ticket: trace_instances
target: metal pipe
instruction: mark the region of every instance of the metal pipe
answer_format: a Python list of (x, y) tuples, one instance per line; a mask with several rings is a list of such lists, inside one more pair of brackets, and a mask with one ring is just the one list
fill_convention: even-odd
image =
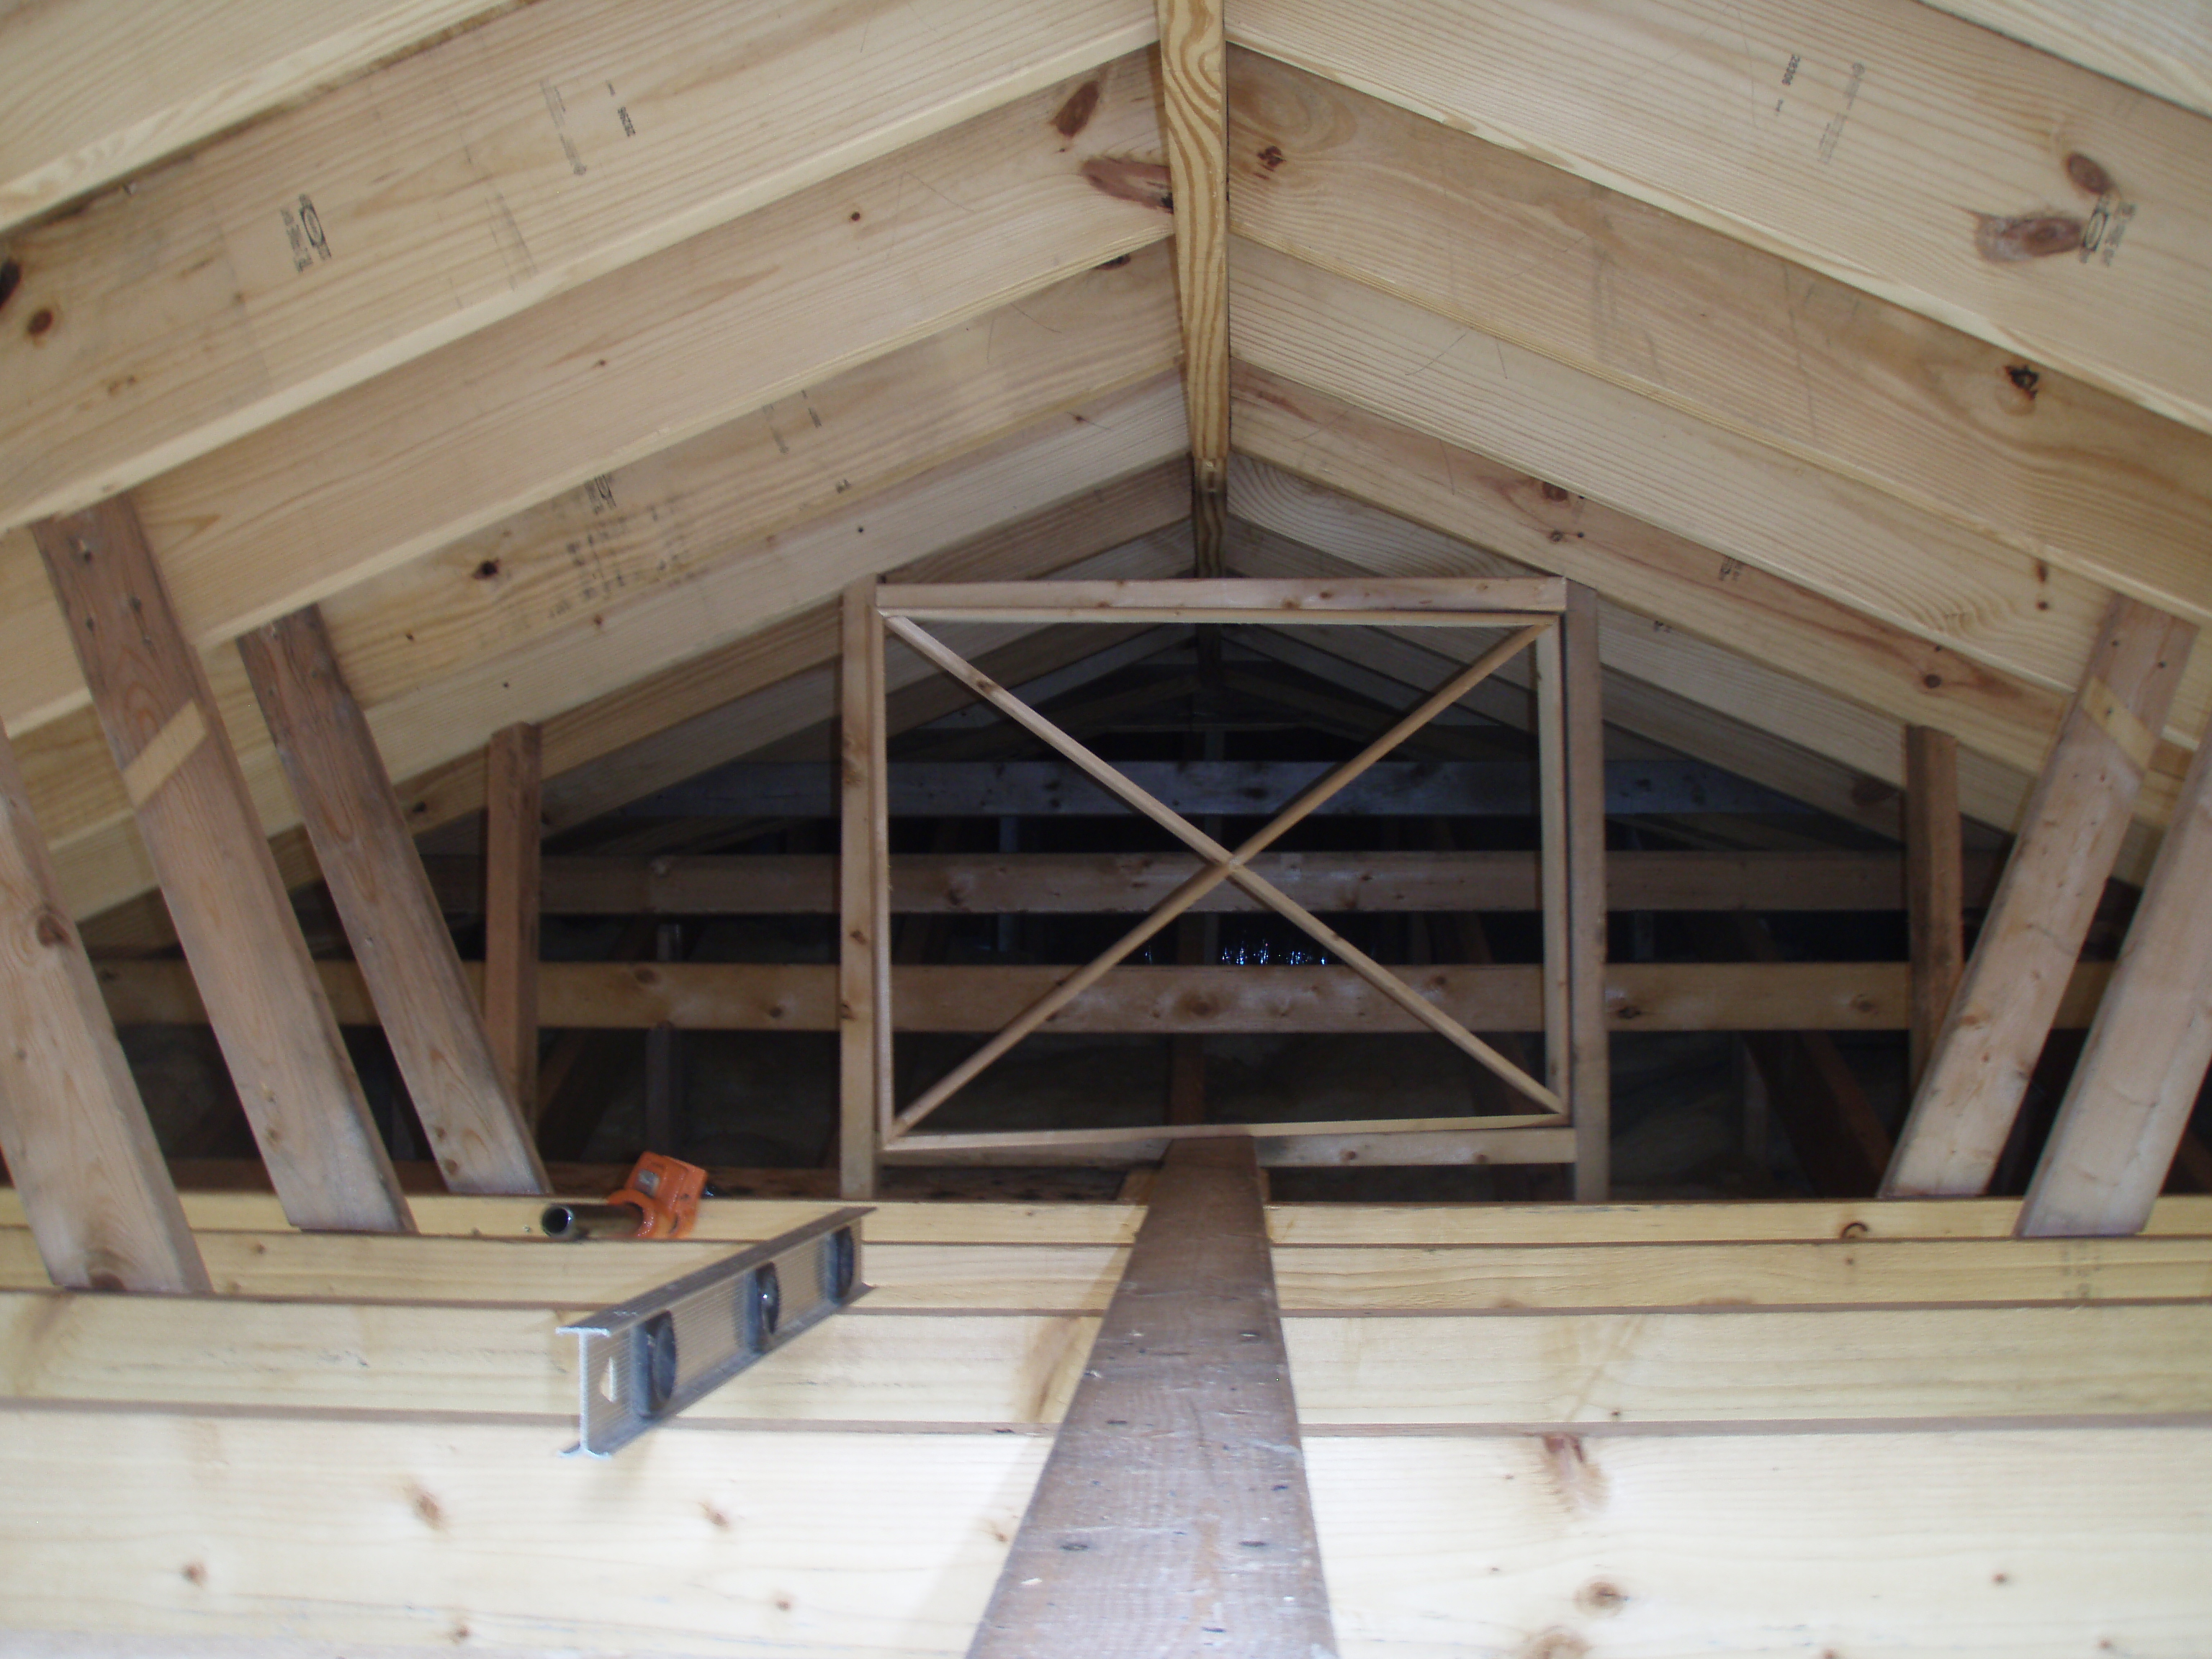
[(636, 1237), (644, 1222), (643, 1212), (632, 1205), (586, 1202), (558, 1202), (548, 1205), (541, 1213), (540, 1228), (550, 1240), (572, 1240), (592, 1237)]

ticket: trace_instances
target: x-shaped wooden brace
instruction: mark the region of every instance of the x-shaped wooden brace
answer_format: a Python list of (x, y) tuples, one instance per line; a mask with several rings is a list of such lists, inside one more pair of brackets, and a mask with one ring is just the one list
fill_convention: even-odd
[(1176, 836), (1208, 861), (1102, 955), (1061, 981), (894, 1118), (890, 1139), (903, 1135), (988, 1067), (1221, 883), (1227, 880), (1287, 918), (1401, 1008), (1460, 1048), (1548, 1112), (1564, 1115), (1564, 1104), (1555, 1092), (1529, 1075), (1249, 867), (1250, 861), (1545, 632), (1550, 621), (1523, 626), (1453, 677), (1363, 750), (1308, 787), (1266, 826), (1234, 851), (1225, 848), (908, 619), (887, 616), (884, 625), (927, 659), (1065, 756), (1108, 791)]

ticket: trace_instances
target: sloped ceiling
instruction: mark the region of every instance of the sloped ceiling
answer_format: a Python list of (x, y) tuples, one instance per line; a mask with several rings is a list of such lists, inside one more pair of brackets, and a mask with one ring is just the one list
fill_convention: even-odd
[[(134, 103), (89, 68), (80, 126), (0, 122), (0, 706), (74, 906), (88, 915), (138, 900), (153, 881), (25, 524), (129, 486), (184, 620), (200, 642), (259, 808), (294, 879), (313, 871), (230, 639), (270, 617), (318, 602), (404, 799), (425, 830), (479, 807), (484, 738), (514, 720), (543, 721), (556, 828), (805, 730), (826, 708), (839, 588), (892, 569), (946, 578), (1179, 572), (1190, 560), (1176, 301), (1148, 0), (960, 0), (857, 8), (543, 0), (524, 8), (358, 6), (253, 26), (313, 39), (224, 40), (211, 24), (133, 75)], [(1958, 736), (1966, 811), (2009, 827), (2115, 591), (2200, 620), (2211, 614), (2212, 119), (1915, 0), (1726, 8), (1692, 0), (1465, 6), (1242, 0), (1231, 7), (1231, 568), (1253, 573), (1555, 571), (1600, 591), (1613, 721), (1879, 829), (1893, 824), (1908, 722)], [(2140, 806), (2139, 844), (2161, 820), (2212, 700), (2210, 652), (2193, 665)], [(70, 1), (0, 20), (1, 82), (34, 73), (17, 46), (95, 8)], [(2187, 66), (2151, 40), (2136, 78), (2172, 94)], [(221, 66), (275, 62), (258, 104)], [(1029, 641), (1032, 672), (1079, 650)]]

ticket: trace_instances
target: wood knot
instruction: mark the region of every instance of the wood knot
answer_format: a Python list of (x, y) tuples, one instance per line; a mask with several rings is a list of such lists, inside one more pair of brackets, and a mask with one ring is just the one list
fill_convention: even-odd
[(1271, 143), (1259, 152), (1258, 158), (1264, 167), (1271, 173), (1280, 167), (1286, 158), (1279, 146)]
[(60, 946), (70, 942), (71, 933), (67, 919), (51, 907), (43, 907), (38, 914), (34, 927), (35, 936), (40, 945), (50, 947)]
[(2114, 185), (2107, 171), (2094, 160), (2078, 151), (2069, 155), (2065, 162), (2065, 170), (2070, 181), (2079, 189), (2091, 197), (2100, 198), (2113, 191)]

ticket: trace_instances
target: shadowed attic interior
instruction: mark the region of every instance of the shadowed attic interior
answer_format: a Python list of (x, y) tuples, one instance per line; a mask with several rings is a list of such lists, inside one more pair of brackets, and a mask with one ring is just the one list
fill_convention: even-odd
[[(1506, 3), (1048, 0), (830, 5), (361, 0), (201, 9), (61, 0), (0, 15), (0, 702), (5, 909), (0, 1450), (15, 1480), (75, 1494), (0, 1549), (0, 1654), (462, 1644), (488, 1650), (988, 1652), (1050, 1497), (1104, 1419), (1084, 1382), (1207, 1177), (1144, 1128), (1257, 1126), (1249, 1271), (1281, 1303), (1272, 1380), (1312, 1487), (1291, 1583), (1349, 1655), (2197, 1651), (2212, 1268), (2205, 889), (2212, 451), (2212, 15), (2200, 2)], [(942, 584), (1109, 584), (1081, 617), (922, 624), (1197, 829), (1231, 848), (1503, 637), (1403, 614), (1431, 578), (1557, 595), (1551, 657), (1508, 660), (1252, 865), (1326, 924), (1329, 943), (1225, 882), (932, 1116), (938, 1149), (894, 1116), (1202, 865), (908, 645), (890, 595)], [(863, 1199), (872, 1295), (603, 1468), (555, 1461), (576, 1376), (556, 1325), (820, 1212)], [(698, 1243), (550, 1244), (531, 1194), (603, 1195), (648, 1147), (714, 1170)], [(1570, 1105), (1528, 1126), (1528, 1095), (1344, 964), (1370, 957)], [(1090, 1651), (1147, 1580), (1105, 1547), (1049, 1642)], [(1189, 577), (1307, 584), (1254, 620), (1132, 610)], [(890, 605), (879, 724), (864, 734), (854, 629)], [(1299, 625), (1354, 593), (1377, 621)]]

